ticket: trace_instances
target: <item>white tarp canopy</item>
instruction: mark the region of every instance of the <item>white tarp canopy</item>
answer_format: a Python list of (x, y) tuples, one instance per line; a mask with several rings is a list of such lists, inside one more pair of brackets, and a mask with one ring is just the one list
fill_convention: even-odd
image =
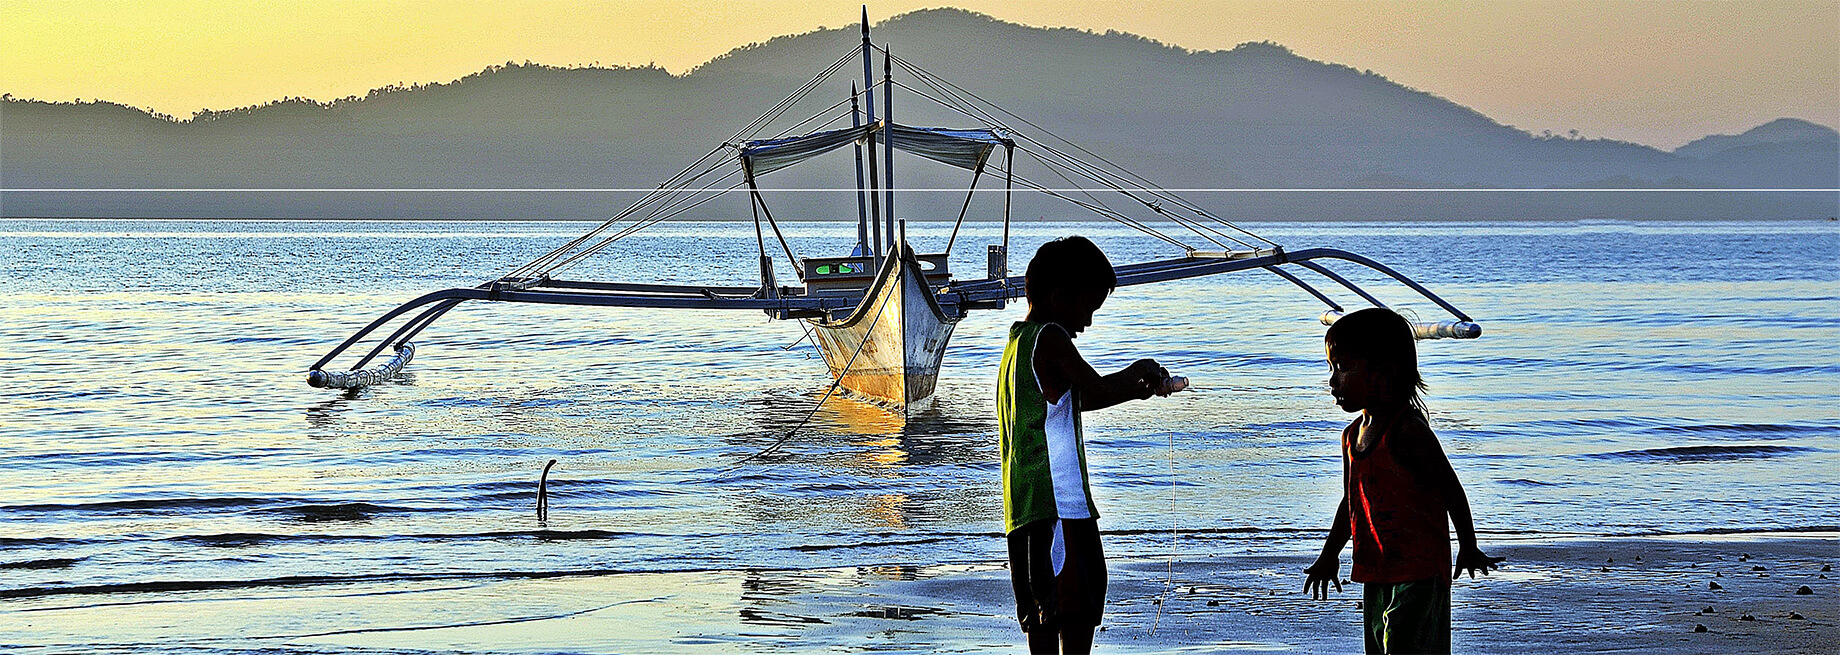
[[(969, 170), (975, 170), (983, 165), (991, 151), (998, 145), (1013, 146), (1005, 131), (998, 128), (926, 128), (892, 124), (888, 137), (894, 147), (937, 161)], [(878, 123), (843, 129), (817, 132), (800, 136), (742, 142), (738, 156), (756, 178), (882, 132), (883, 123)]]

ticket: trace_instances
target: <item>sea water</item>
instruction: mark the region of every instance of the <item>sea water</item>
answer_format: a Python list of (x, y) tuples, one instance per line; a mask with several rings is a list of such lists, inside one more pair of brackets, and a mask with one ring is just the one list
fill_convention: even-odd
[[(949, 344), (935, 402), (905, 421), (844, 397), (818, 404), (830, 380), (799, 324), (758, 314), (467, 302), (420, 335), (416, 360), (392, 383), (351, 392), (309, 388), (304, 373), (318, 357), (377, 316), (425, 292), (488, 281), (587, 230), (593, 224), (556, 222), (7, 221), (0, 231), (0, 565), (0, 599), (68, 596), (74, 604), (101, 602), (97, 592), (451, 579), (500, 573), (682, 571), (990, 562), (1003, 559), (993, 382), (1008, 324), (1024, 316), (1024, 304), (966, 317)], [(1433, 425), (1467, 491), (1483, 539), (1548, 535), (1631, 535), (1834, 528), (1840, 466), (1840, 231), (1834, 223), (1255, 223), (1247, 228), (1288, 248), (1341, 247), (1380, 260), (1426, 285), (1485, 326), (1480, 340), (1419, 342)], [(1348, 420), (1327, 395), (1319, 301), (1274, 274), (1252, 271), (1117, 290), (1076, 345), (1103, 372), (1149, 356), (1193, 382), (1189, 391), (1086, 415), (1091, 480), (1112, 557), (1312, 551), (1339, 498), (1338, 430)], [(668, 223), (623, 240), (560, 278), (755, 285), (755, 231), (745, 223)], [(1020, 223), (1013, 227), (1010, 267), (1018, 272), (1046, 238), (1089, 235), (1119, 264), (1181, 254), (1132, 228), (1106, 223)], [(1328, 264), (1422, 321), (1449, 318), (1435, 305), (1370, 271)], [(853, 224), (790, 224), (790, 242), (805, 256), (848, 252)], [(966, 225), (951, 266), (961, 280), (984, 277), (984, 246), (1000, 239), (999, 225)], [(942, 247), (949, 224), (910, 223), (910, 237), (923, 252)], [(538, 474), (551, 458), (548, 521), (535, 515)], [(1300, 268), (1297, 272), (1352, 310), (1360, 298)]]

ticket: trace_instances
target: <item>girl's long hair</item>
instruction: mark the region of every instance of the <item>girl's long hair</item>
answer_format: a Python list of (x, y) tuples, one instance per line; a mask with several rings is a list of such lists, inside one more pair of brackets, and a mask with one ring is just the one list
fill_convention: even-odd
[(1359, 360), (1384, 373), (1387, 390), (1390, 394), (1403, 395), (1403, 400), (1411, 407), (1428, 416), (1428, 411), (1421, 394), (1427, 387), (1417, 368), (1416, 357), (1416, 341), (1412, 327), (1405, 317), (1389, 309), (1372, 307), (1350, 313), (1336, 320), (1327, 331), (1324, 342), (1339, 360)]

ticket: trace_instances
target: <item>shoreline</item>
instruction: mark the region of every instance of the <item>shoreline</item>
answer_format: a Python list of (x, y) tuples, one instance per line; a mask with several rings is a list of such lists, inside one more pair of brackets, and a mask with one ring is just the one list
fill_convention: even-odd
[[(150, 647), (232, 651), (283, 646), (326, 650), (407, 648), (491, 652), (695, 652), (840, 650), (1015, 651), (1021, 642), (1003, 562), (859, 565), (814, 569), (585, 574), (538, 577), (340, 583), (299, 587), (124, 593), (85, 597), (49, 596), (0, 600), (0, 644), (50, 649), (85, 643), (128, 651)], [(1840, 534), (1825, 531), (1704, 534), (1627, 537), (1483, 535), (1485, 550), (1509, 558), (1503, 569), (1486, 578), (1462, 579), (1453, 588), (1453, 644), (1460, 652), (1824, 652), (1840, 639), (1840, 573), (1820, 570), (1840, 563)], [(1320, 602), (1303, 595), (1301, 570), (1313, 557), (1302, 539), (1256, 554), (1228, 554), (1229, 545), (1186, 539), (1175, 556), (1113, 558), (1106, 621), (1095, 642), (1099, 651), (1238, 650), (1360, 652), (1359, 584)]]

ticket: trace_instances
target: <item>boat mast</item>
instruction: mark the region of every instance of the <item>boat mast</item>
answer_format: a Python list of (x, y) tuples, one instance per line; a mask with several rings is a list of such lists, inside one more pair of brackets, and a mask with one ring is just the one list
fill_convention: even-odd
[[(868, 162), (869, 181), (867, 195), (869, 196), (871, 225), (873, 239), (870, 243), (870, 254), (874, 259), (877, 270), (881, 265), (881, 247), (882, 241), (879, 202), (879, 196), (876, 192), (879, 182), (873, 147), (875, 139), (872, 132), (869, 136), (870, 148)], [(870, 39), (866, 4), (863, 8), (861, 25), (864, 78), (864, 97), (867, 123), (872, 125), (876, 122), (871, 56), (873, 49)]]
[[(858, 195), (859, 215), (857, 252), (852, 254), (869, 254), (872, 245), (869, 239), (869, 218), (867, 204), (867, 194), (864, 189), (865, 176), (862, 145), (859, 140), (854, 146)], [(851, 97), (852, 127), (861, 127), (862, 117), (857, 98), (858, 92), (857, 87), (853, 82)]]
[(885, 211), (887, 228), (891, 246), (889, 252), (898, 257), (901, 247), (895, 229), (896, 221), (894, 209), (894, 149), (892, 145), (892, 96), (891, 73), (891, 54), (885, 47), (883, 89), (885, 106), (884, 111), (883, 136), (886, 159), (885, 169), (886, 181), (884, 187), (886, 194)]

